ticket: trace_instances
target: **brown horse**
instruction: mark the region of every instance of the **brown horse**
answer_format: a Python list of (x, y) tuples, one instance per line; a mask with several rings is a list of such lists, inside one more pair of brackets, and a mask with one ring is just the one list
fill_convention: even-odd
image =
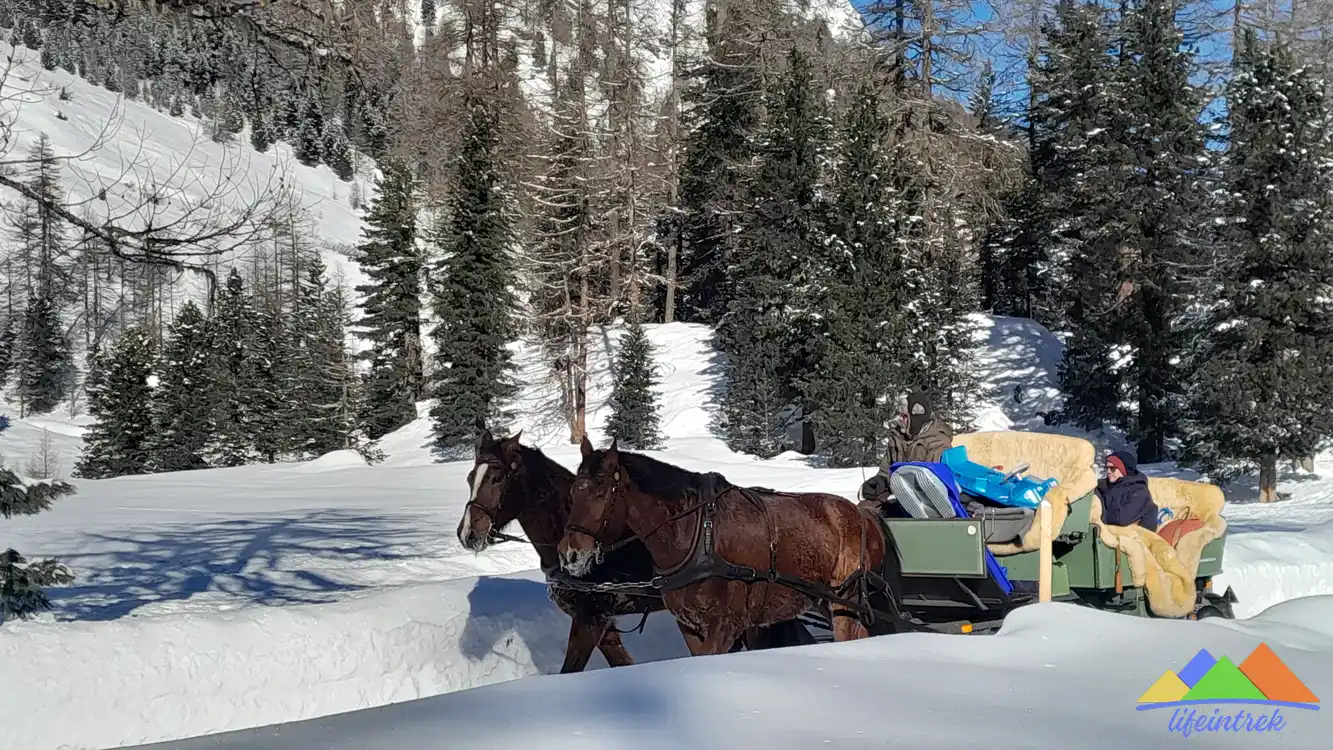
[[(725, 653), (745, 631), (797, 617), (811, 607), (874, 601), (861, 607), (880, 613), (896, 606), (889, 582), (901, 582), (896, 553), (886, 557), (887, 534), (874, 515), (839, 496), (816, 493), (788, 493), (732, 486), (719, 476), (691, 472), (637, 453), (619, 451), (614, 442), (608, 450), (595, 450), (585, 437), (582, 443), (583, 457), (572, 492), (573, 507), (558, 549), (562, 567), (577, 577), (595, 571), (603, 557), (616, 549), (625, 528), (645, 543), (659, 572), (666, 608), (675, 616), (689, 648), (694, 655)], [(870, 635), (855, 611), (834, 609), (832, 621), (835, 640), (847, 640)], [(894, 632), (904, 623), (895, 609), (891, 618), (876, 618), (876, 632)], [(877, 595), (862, 589), (859, 596), (846, 592), (846, 584), (872, 585), (872, 578), (882, 585)]]
[[(559, 567), (556, 549), (568, 518), (573, 474), (538, 450), (519, 443), (520, 433), (498, 440), (486, 429), (477, 447), (474, 466), (467, 479), (471, 492), (457, 530), (459, 542), (466, 548), (479, 553), (495, 540), (508, 537), (500, 531), (516, 520), (540, 558), (542, 568), (548, 575)], [(614, 624), (616, 616), (652, 613), (665, 608), (659, 595), (637, 596), (621, 593), (584, 592), (553, 586), (548, 589), (553, 602), (572, 619), (562, 674), (584, 670), (595, 648), (600, 650), (611, 667), (634, 664)], [(628, 545), (606, 559), (597, 581), (648, 581), (652, 572), (651, 559), (642, 545)]]

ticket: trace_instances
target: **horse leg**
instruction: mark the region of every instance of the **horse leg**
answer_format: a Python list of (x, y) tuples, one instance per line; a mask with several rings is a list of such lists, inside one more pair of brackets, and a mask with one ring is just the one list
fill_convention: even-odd
[(579, 615), (572, 618), (570, 631), (564, 663), (561, 669), (561, 674), (579, 672), (585, 669), (594, 649), (598, 646), (611, 622), (599, 623), (588, 622), (583, 616)]
[(598, 647), (610, 667), (616, 667), (633, 665), (635, 662), (624, 646), (619, 632), (611, 624), (604, 632)]
[(715, 627), (710, 629), (705, 635), (698, 635), (678, 621), (678, 626), (688, 648), (693, 656), (724, 654), (738, 649), (733, 648), (740, 642), (739, 634), (727, 634), (723, 629)]

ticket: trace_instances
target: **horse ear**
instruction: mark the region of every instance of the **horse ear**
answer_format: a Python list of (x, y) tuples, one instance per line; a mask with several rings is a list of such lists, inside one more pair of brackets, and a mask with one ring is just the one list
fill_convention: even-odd
[(585, 433), (582, 438), (580, 446), (582, 456), (586, 459), (592, 454), (594, 450), (593, 446), (589, 440), (586, 433)]
[(520, 440), (523, 431), (521, 428), (518, 432), (513, 435), (510, 439), (514, 444), (519, 444)]
[(613, 438), (611, 445), (607, 452), (607, 459), (613, 462), (618, 459), (618, 438)]
[(495, 440), (489, 429), (485, 429), (480, 437), (478, 444), (478, 449), (487, 449), (493, 446), (495, 442)]

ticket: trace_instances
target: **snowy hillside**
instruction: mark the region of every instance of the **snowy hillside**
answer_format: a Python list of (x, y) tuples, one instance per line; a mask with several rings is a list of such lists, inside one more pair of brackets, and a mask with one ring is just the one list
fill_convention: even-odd
[[(48, 136), (60, 166), (62, 186), (70, 203), (96, 217), (116, 217), (123, 226), (140, 226), (151, 219), (157, 227), (170, 220), (186, 220), (183, 229), (200, 227), (233, 215), (257, 199), (290, 200), (307, 211), (316, 234), (324, 243), (323, 259), (332, 275), (351, 287), (365, 281), (356, 263), (331, 249), (334, 243), (356, 243), (362, 222), (351, 204), (352, 184), (339, 179), (327, 166), (306, 167), (295, 160), (288, 145), (279, 143), (264, 153), (253, 151), (243, 133), (231, 144), (214, 143), (201, 123), (191, 116), (173, 117), (138, 101), (131, 101), (61, 70), (43, 70), (36, 51), (0, 43), (0, 58), (10, 60), (0, 84), (0, 122), (13, 124), (6, 161), (24, 160), (42, 133)], [(179, 278), (180, 303), (202, 289), (200, 280), (183, 273)], [(144, 206), (147, 195), (163, 195), (166, 205)], [(366, 196), (373, 194), (372, 180), (365, 176), (357, 177)], [(16, 198), (7, 191), (2, 196), (7, 203)], [(244, 260), (240, 253), (224, 260)], [(11, 241), (7, 235), (0, 234), (0, 243)]]
[[(0, 627), (0, 673), (37, 676), (0, 705), (0, 750), (122, 746), (305, 719), (431, 696), (558, 670), (569, 622), (547, 599), (532, 549), (506, 544), (473, 556), (453, 538), (467, 495), (468, 462), (437, 463), (428, 448), (428, 422), (423, 418), (384, 439), (387, 461), (371, 468), (352, 453), (334, 453), (307, 464), (259, 466), (76, 482), (79, 492), (46, 513), (5, 523), (5, 542), (32, 555), (59, 555), (80, 577), (71, 587), (55, 589), (56, 613)], [(998, 638), (904, 636), (870, 644), (672, 663), (599, 682), (595, 676), (519, 682), (507, 689), (516, 707), (538, 693), (561, 708), (600, 695), (574, 722), (596, 721), (606, 734), (578, 735), (593, 744), (619, 742), (626, 715), (672, 728), (696, 709), (683, 702), (658, 715), (654, 696), (693, 694), (705, 680), (727, 679), (708, 715), (733, 736), (775, 742), (765, 717), (810, 700), (823, 707), (817, 719), (806, 719), (803, 747), (851, 740), (836, 724), (840, 702), (875, 691), (906, 706), (892, 721), (916, 739), (949, 720), (955, 700), (979, 711), (969, 682), (986, 684), (997, 697), (982, 702), (991, 718), (1073, 684), (1096, 686), (1093, 714), (1060, 703), (1061, 722), (1139, 722), (1151, 728), (1165, 719), (1129, 713), (1139, 687), (1213, 642), (1239, 659), (1263, 636), (1276, 648), (1321, 649), (1326, 602), (1309, 602), (1237, 624), (1151, 622), (1055, 607), (1025, 612)], [(1226, 512), (1231, 524), (1222, 584), (1236, 588), (1238, 617), (1254, 617), (1273, 604), (1315, 594), (1333, 595), (1333, 476), (1284, 476), (1294, 498), (1262, 507), (1238, 488)], [(795, 454), (770, 461), (731, 453), (708, 432), (720, 383), (717, 357), (702, 326), (675, 324), (649, 328), (661, 364), (665, 460), (697, 470), (718, 470), (737, 483), (853, 494), (870, 469), (820, 470)], [(1049, 400), (1051, 334), (1027, 321), (996, 319), (984, 335), (1004, 347), (985, 356), (996, 393), (991, 416), (1024, 426)], [(465, 694), (330, 723), (355, 747), (393, 747), (379, 731), (392, 722), (406, 743), (474, 711), (487, 693)], [(517, 429), (571, 468), (579, 455), (542, 406), (552, 393), (527, 358)], [(627, 636), (626, 645), (640, 662), (683, 656), (684, 646), (669, 616), (650, 617), (646, 634)], [(603, 341), (597, 353), (590, 422), (599, 443), (609, 382)], [(505, 732), (588, 731), (531, 707)], [(1318, 659), (1297, 655), (1290, 663), (1317, 690), (1333, 677)], [(1108, 672), (1103, 655), (1144, 643)], [(867, 742), (881, 742), (887, 725), (858, 724)], [(1019, 405), (1002, 397), (1015, 383), (1032, 394)], [(789, 693), (759, 688), (774, 681), (803, 686)], [(960, 729), (935, 746), (961, 746), (967, 735)], [(939, 670), (958, 682), (923, 681), (929, 670)], [(771, 696), (764, 705), (748, 706), (750, 692)], [(1009, 350), (1030, 351), (1034, 357), (1010, 362)], [(296, 747), (339, 746), (321, 737)], [(738, 724), (720, 718), (756, 709)], [(69, 721), (66, 707), (77, 705), (81, 720)]]

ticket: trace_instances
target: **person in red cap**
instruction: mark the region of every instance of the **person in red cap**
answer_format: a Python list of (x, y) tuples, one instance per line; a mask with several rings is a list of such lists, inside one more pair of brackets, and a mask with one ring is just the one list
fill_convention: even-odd
[(1137, 524), (1151, 531), (1156, 531), (1158, 523), (1158, 508), (1151, 497), (1146, 476), (1138, 472), (1136, 459), (1128, 452), (1114, 452), (1106, 458), (1106, 477), (1098, 482), (1097, 492), (1102, 503), (1102, 520), (1104, 524), (1115, 526), (1129, 526)]

